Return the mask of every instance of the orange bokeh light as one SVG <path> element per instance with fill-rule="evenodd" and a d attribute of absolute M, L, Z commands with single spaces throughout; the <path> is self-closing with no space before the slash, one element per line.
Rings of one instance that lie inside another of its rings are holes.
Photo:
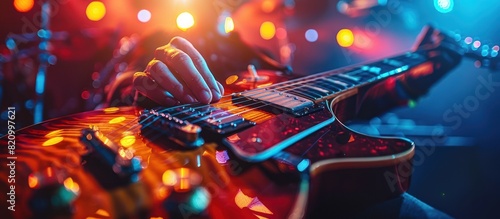
<path fill-rule="evenodd" d="M 34 4 L 34 0 L 14 0 L 13 4 L 16 10 L 20 12 L 26 12 L 30 11 L 33 8 Z"/>

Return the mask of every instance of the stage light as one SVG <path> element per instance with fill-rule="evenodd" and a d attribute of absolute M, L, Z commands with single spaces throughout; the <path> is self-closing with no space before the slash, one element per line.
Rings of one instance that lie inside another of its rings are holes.
<path fill-rule="evenodd" d="M 350 47 L 354 42 L 354 36 L 352 31 L 348 29 L 341 29 L 337 34 L 337 36 L 336 36 L 338 44 L 342 47 Z"/>
<path fill-rule="evenodd" d="M 473 40 L 471 37 L 466 37 L 464 40 L 465 43 L 467 44 L 471 44 Z"/>
<path fill-rule="evenodd" d="M 262 11 L 266 13 L 270 13 L 276 9 L 276 5 L 277 6 L 275 2 L 271 0 L 263 0 L 261 6 Z"/>
<path fill-rule="evenodd" d="M 94 21 L 98 21 L 102 19 L 105 15 L 106 14 L 106 10 L 105 6 L 102 2 L 98 1 L 94 1 L 90 3 L 89 4 L 86 9 L 86 14 L 89 20 Z"/>
<path fill-rule="evenodd" d="M 349 5 L 344 1 L 339 1 L 337 4 L 337 10 L 341 13 L 346 14 L 349 8 Z"/>
<path fill-rule="evenodd" d="M 234 22 L 232 18 L 228 16 L 228 17 L 225 18 L 224 27 L 225 34 L 226 33 L 228 33 L 233 31 L 234 29 Z"/>
<path fill-rule="evenodd" d="M 492 47 L 492 50 L 498 52 L 500 48 L 498 47 L 500 46 L 496 45 Z"/>
<path fill-rule="evenodd" d="M 263 39 L 268 40 L 273 38 L 276 32 L 276 30 L 275 26 L 272 22 L 268 21 L 264 22 L 263 22 L 260 27 L 260 34 Z"/>
<path fill-rule="evenodd" d="M 488 56 L 489 53 L 488 50 L 482 50 L 481 53 L 482 56 L 484 57 Z"/>
<path fill-rule="evenodd" d="M 180 14 L 179 14 L 176 20 L 178 28 L 184 31 L 194 26 L 194 21 L 195 23 L 193 16 L 188 12 L 184 12 Z"/>
<path fill-rule="evenodd" d="M 473 45 L 473 49 L 477 49 L 481 46 L 481 42 L 477 40 L 475 41 L 474 41 Z"/>
<path fill-rule="evenodd" d="M 305 33 L 305 37 L 308 42 L 313 42 L 317 41 L 318 37 L 318 32 L 314 29 L 308 29 Z"/>
<path fill-rule="evenodd" d="M 145 9 L 138 11 L 137 17 L 139 21 L 144 23 L 148 22 L 151 18 L 151 12 Z"/>
<path fill-rule="evenodd" d="M 26 12 L 30 11 L 33 8 L 34 4 L 34 0 L 14 0 L 13 4 L 16 10 L 20 12 Z"/>
<path fill-rule="evenodd" d="M 453 0 L 434 0 L 434 5 L 437 11 L 441 13 L 448 13 L 452 11 L 453 10 L 454 2 Z"/>
<path fill-rule="evenodd" d="M 86 100 L 90 98 L 90 92 L 86 90 L 84 90 L 81 94 L 81 98 Z"/>

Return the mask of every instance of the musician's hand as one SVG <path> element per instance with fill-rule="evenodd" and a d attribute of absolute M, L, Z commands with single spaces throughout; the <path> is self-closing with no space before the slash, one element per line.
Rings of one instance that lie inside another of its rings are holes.
<path fill-rule="evenodd" d="M 157 48 L 155 52 L 155 57 L 147 66 L 145 72 L 139 72 L 134 74 L 134 86 L 139 92 L 158 103 L 164 105 L 172 105 L 178 103 L 188 103 L 192 102 L 209 103 L 219 101 L 224 91 L 223 86 L 217 82 L 208 67 L 205 60 L 189 41 L 180 37 L 174 37 L 167 45 Z"/>

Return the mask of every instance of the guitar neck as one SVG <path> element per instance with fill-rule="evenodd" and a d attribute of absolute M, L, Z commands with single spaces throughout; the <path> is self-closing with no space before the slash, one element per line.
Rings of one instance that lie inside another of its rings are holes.
<path fill-rule="evenodd" d="M 297 115 L 301 115 L 304 109 L 309 108 L 322 101 L 330 99 L 341 93 L 366 85 L 380 81 L 389 77 L 403 73 L 415 68 L 428 61 L 427 57 L 417 52 L 408 52 L 400 55 L 365 64 L 356 65 L 312 75 L 280 83 L 264 88 L 243 92 L 236 95 L 255 100 L 260 101 L 278 106 L 287 111 Z"/>

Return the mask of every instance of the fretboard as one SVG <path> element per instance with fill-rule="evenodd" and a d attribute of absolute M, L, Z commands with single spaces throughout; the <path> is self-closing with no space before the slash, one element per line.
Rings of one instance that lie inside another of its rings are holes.
<path fill-rule="evenodd" d="M 357 65 L 316 74 L 280 83 L 264 88 L 243 92 L 238 95 L 250 99 L 280 106 L 287 111 L 294 112 L 299 111 L 314 104 L 324 100 L 329 99 L 345 91 L 379 81 L 395 75 L 401 74 L 418 65 L 427 61 L 426 57 L 418 53 L 409 52 L 402 55 L 392 57 L 367 64 Z"/>

